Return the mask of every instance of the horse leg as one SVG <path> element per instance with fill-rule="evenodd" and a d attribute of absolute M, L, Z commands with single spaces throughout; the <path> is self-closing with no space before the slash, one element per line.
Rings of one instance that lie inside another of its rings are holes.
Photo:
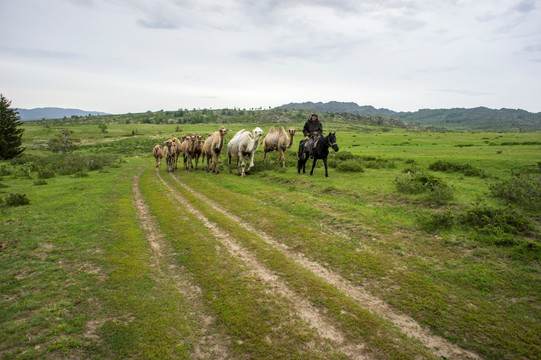
<path fill-rule="evenodd" d="M 327 161 L 327 157 L 326 157 L 322 159 L 324 163 L 325 171 L 325 176 L 328 177 L 329 177 L 328 172 Z"/>
<path fill-rule="evenodd" d="M 316 161 L 317 161 L 316 157 L 314 157 L 312 167 L 310 173 L 310 175 L 313 175 L 313 172 L 316 165 Z"/>

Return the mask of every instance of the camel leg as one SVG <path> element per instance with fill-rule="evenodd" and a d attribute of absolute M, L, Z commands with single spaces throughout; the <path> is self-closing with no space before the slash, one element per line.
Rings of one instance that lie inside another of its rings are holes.
<path fill-rule="evenodd" d="M 284 170 L 286 168 L 285 165 L 285 158 L 284 151 L 282 149 L 278 149 L 279 155 L 279 162 L 281 159 L 283 166 Z"/>
<path fill-rule="evenodd" d="M 239 172 L 242 177 L 245 177 L 245 160 L 244 156 L 242 152 L 239 152 L 239 156 L 238 160 L 240 163 L 240 167 Z"/>
<path fill-rule="evenodd" d="M 249 171 L 252 167 L 256 166 L 254 164 L 254 153 L 256 152 L 252 151 L 250 154 L 250 163 L 249 167 L 247 171 Z"/>
<path fill-rule="evenodd" d="M 232 169 L 231 164 L 232 157 L 231 154 L 228 154 L 228 158 L 229 172 L 232 173 Z M 238 167 L 238 163 L 237 161 L 237 165 Z"/>
<path fill-rule="evenodd" d="M 263 158 L 263 163 L 266 164 L 266 153 L 268 152 L 264 151 Z"/>
<path fill-rule="evenodd" d="M 219 162 L 219 157 L 215 154 L 213 155 L 214 159 L 214 168 L 213 172 L 216 174 L 219 174 L 219 170 L 218 166 Z"/>

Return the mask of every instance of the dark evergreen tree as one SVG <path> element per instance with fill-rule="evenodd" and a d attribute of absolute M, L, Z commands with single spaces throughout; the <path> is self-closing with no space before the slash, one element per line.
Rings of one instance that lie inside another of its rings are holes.
<path fill-rule="evenodd" d="M 0 159 L 11 159 L 21 154 L 25 149 L 21 147 L 22 143 L 22 136 L 24 129 L 18 127 L 22 125 L 18 113 L 15 109 L 10 108 L 11 102 L 0 93 Z"/>

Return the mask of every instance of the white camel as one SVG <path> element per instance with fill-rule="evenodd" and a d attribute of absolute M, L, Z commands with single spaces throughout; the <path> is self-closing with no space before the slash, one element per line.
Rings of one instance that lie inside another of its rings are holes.
<path fill-rule="evenodd" d="M 246 174 L 254 165 L 253 161 L 255 152 L 259 145 L 260 140 L 263 135 L 263 130 L 257 126 L 251 133 L 248 131 L 243 129 L 237 132 L 233 138 L 229 142 L 227 146 L 228 150 L 228 160 L 230 173 L 232 172 L 231 165 L 231 160 L 233 156 L 237 158 L 237 168 L 239 173 L 243 178 Z M 248 169 L 246 169 L 245 160 L 246 155 L 250 157 L 250 163 Z M 241 165 L 239 166 L 239 160 Z"/>

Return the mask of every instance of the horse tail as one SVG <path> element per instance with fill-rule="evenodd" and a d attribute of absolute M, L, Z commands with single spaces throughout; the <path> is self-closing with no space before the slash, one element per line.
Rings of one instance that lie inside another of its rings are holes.
<path fill-rule="evenodd" d="M 305 144 L 307 140 L 305 139 L 303 140 L 301 140 L 299 144 L 298 155 L 298 160 L 301 160 L 304 152 L 304 144 Z"/>

